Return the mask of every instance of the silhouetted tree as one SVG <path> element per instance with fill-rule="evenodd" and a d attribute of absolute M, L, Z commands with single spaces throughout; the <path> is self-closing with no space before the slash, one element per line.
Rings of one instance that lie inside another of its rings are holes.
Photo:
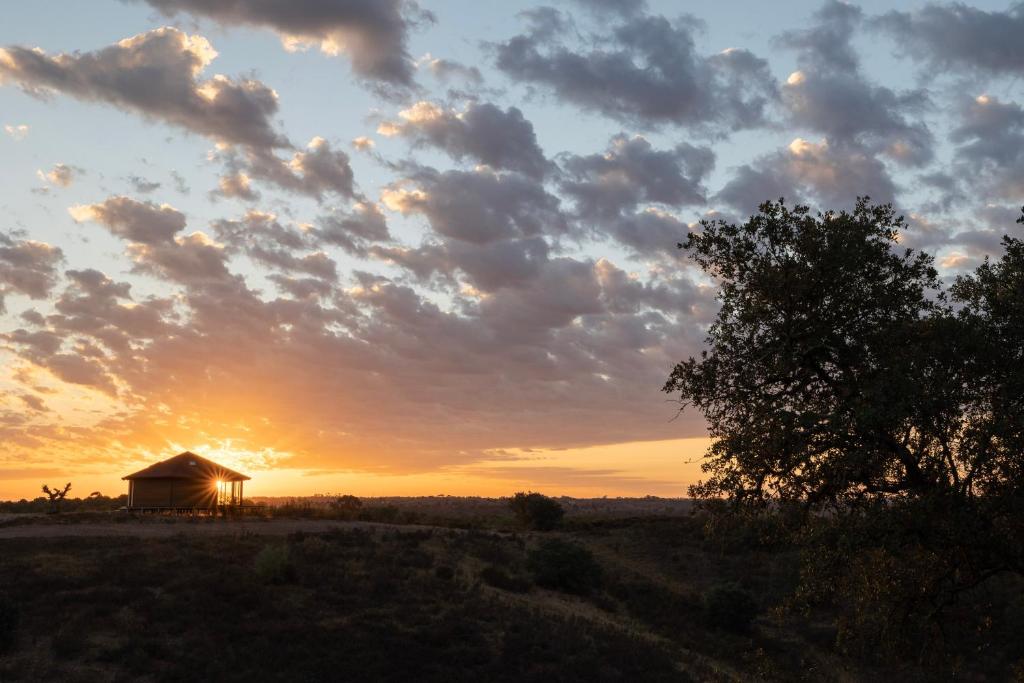
<path fill-rule="evenodd" d="M 838 645 L 873 656 L 913 652 L 920 658 L 944 657 L 989 627 L 994 617 L 990 606 L 965 607 L 962 600 L 980 585 L 1001 574 L 1024 574 L 1024 241 L 1003 237 L 1004 254 L 943 288 L 930 255 L 899 246 L 904 222 L 889 205 L 873 205 L 861 197 L 853 211 L 812 215 L 806 207 L 768 201 L 743 225 L 708 220 L 680 246 L 705 272 L 720 282 L 720 309 L 707 335 L 708 350 L 675 366 L 663 389 L 704 413 L 713 441 L 702 466 L 707 478 L 690 488 L 692 496 L 709 500 L 725 497 L 739 510 L 830 509 L 831 515 L 807 518 L 797 537 L 805 555 L 798 595 L 807 604 L 826 602 L 840 608 Z M 958 620 L 942 622 L 947 607 L 958 603 Z M 962 626 L 958 639 L 944 638 L 954 623 Z"/>
<path fill-rule="evenodd" d="M 51 512 L 55 513 L 59 512 L 60 504 L 66 497 L 71 488 L 71 484 L 69 481 L 63 489 L 56 488 L 50 489 L 45 483 L 42 487 L 42 492 L 48 496 L 50 502 Z"/>
<path fill-rule="evenodd" d="M 564 514 L 564 508 L 555 500 L 536 492 L 517 492 L 509 501 L 509 506 L 519 523 L 525 527 L 537 530 L 550 530 L 558 526 Z"/>
<path fill-rule="evenodd" d="M 709 331 L 707 352 L 676 365 L 664 388 L 704 413 L 714 440 L 702 468 L 709 478 L 690 489 L 696 497 L 728 496 L 736 502 L 761 504 L 774 500 L 798 500 L 813 506 L 842 504 L 878 497 L 947 494 L 965 498 L 996 490 L 1020 492 L 1022 468 L 1019 450 L 1024 436 L 1024 334 L 1022 328 L 1024 247 L 1018 239 L 1004 238 L 1006 253 L 999 262 L 984 262 L 975 275 L 960 278 L 949 294 L 942 289 L 931 255 L 898 247 L 899 232 L 905 225 L 889 205 L 872 206 L 862 197 L 853 211 L 812 215 L 806 207 L 767 202 L 743 225 L 709 220 L 681 246 L 705 272 L 721 281 L 719 314 Z"/>

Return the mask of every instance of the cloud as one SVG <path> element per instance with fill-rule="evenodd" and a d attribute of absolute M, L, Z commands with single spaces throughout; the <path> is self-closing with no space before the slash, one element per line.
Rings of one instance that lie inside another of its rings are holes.
<path fill-rule="evenodd" d="M 167 204 L 157 205 L 152 202 L 142 202 L 123 196 L 113 196 L 100 203 L 88 205 L 78 205 L 70 208 L 69 213 L 76 222 L 92 221 L 97 222 L 108 228 L 112 234 L 132 242 L 144 244 L 165 244 L 173 241 L 175 234 L 184 229 L 186 222 L 184 214 Z"/>
<path fill-rule="evenodd" d="M 461 112 L 443 108 L 427 101 L 422 101 L 399 113 L 400 120 L 381 123 L 378 133 L 389 136 L 400 135 L 409 138 L 416 144 L 428 144 L 443 150 L 457 160 L 467 157 L 496 169 L 517 171 L 532 177 L 542 177 L 550 166 L 537 142 L 533 127 L 518 108 L 510 107 L 504 110 L 490 103 L 471 103 Z"/>
<path fill-rule="evenodd" d="M 267 0 L 144 0 L 151 6 L 168 16 L 183 13 L 209 18 L 225 25 L 238 25 L 268 28 L 279 34 L 286 49 L 291 51 L 314 47 L 329 55 L 345 54 L 351 61 L 353 71 L 362 78 L 403 87 L 413 86 L 413 66 L 407 50 L 408 31 L 418 23 L 433 21 L 432 14 L 421 10 L 412 0 L 295 0 L 285 3 Z"/>
<path fill-rule="evenodd" d="M 897 188 L 882 163 L 868 151 L 855 145 L 834 145 L 825 140 L 817 142 L 796 138 L 785 148 L 739 167 L 729 182 L 717 193 L 716 198 L 744 213 L 752 213 L 762 202 L 782 197 L 803 203 L 814 203 L 831 208 L 852 206 L 856 197 L 866 195 L 878 202 L 893 201 Z"/>
<path fill-rule="evenodd" d="M 434 233 L 451 239 L 480 244 L 508 238 L 536 235 L 542 233 L 557 234 L 565 231 L 567 224 L 559 208 L 559 200 L 544 189 L 543 185 L 531 178 L 515 173 L 498 173 L 485 169 L 470 171 L 455 170 L 440 172 L 430 169 L 422 169 L 412 177 L 388 187 L 382 192 L 382 201 L 389 209 L 405 214 L 420 214 L 426 217 Z"/>
<path fill-rule="evenodd" d="M 277 111 L 277 94 L 261 82 L 251 79 L 236 80 L 218 74 L 206 80 L 198 79 L 217 54 L 203 36 L 187 34 L 173 28 L 159 28 L 120 41 L 112 46 L 86 53 L 61 53 L 51 57 L 41 50 L 15 46 L 0 49 L 0 83 L 6 80 L 18 83 L 29 93 L 42 97 L 54 91 L 85 100 L 102 102 L 134 110 L 151 119 L 160 121 L 228 143 L 235 143 L 265 149 L 287 145 L 287 141 L 273 129 L 272 120 Z"/>
<path fill-rule="evenodd" d="M 254 179 L 270 183 L 282 189 L 322 200 L 327 193 L 346 198 L 353 198 L 357 195 L 354 185 L 354 176 L 349 157 L 344 151 L 333 149 L 331 143 L 320 137 L 313 137 L 304 150 L 295 151 L 291 158 L 286 160 L 267 150 L 248 149 L 240 152 L 232 149 L 226 153 L 230 173 L 221 180 L 218 192 L 223 195 L 251 199 L 256 198 L 256 193 L 250 188 L 249 181 Z"/>
<path fill-rule="evenodd" d="M 1005 11 L 989 11 L 954 2 L 946 4 L 929 3 L 912 12 L 892 11 L 874 19 L 872 24 L 895 39 L 900 51 L 931 66 L 933 70 L 955 69 L 985 73 L 992 75 L 1024 73 L 1024 43 L 1020 40 L 1024 32 L 1024 5 L 1015 2 Z"/>
<path fill-rule="evenodd" d="M 0 233 L 0 313 L 5 312 L 5 297 L 11 294 L 21 294 L 34 299 L 45 299 L 55 285 L 58 277 L 57 266 L 63 259 L 63 252 L 58 248 L 42 242 L 18 239 L 10 235 Z"/>
<path fill-rule="evenodd" d="M 236 198 L 248 201 L 254 201 L 260 197 L 260 194 L 252 188 L 249 176 L 245 172 L 238 171 L 221 177 L 218 184 L 218 188 L 211 193 L 226 198 Z"/>
<path fill-rule="evenodd" d="M 417 68 L 427 68 L 435 78 L 446 83 L 455 79 L 461 79 L 471 84 L 479 86 L 483 84 L 484 79 L 480 70 L 474 66 L 467 66 L 456 61 L 442 58 L 436 58 L 429 54 L 416 61 Z"/>
<path fill-rule="evenodd" d="M 776 89 L 766 61 L 741 48 L 732 48 L 706 57 L 697 52 L 694 35 L 700 24 L 691 18 L 671 22 L 664 17 L 640 15 L 623 17 L 606 32 L 595 35 L 592 43 L 603 46 L 597 50 L 564 41 L 570 32 L 568 20 L 559 12 L 546 8 L 523 13 L 533 24 L 529 31 L 493 46 L 497 67 L 512 79 L 550 89 L 560 100 L 617 120 L 649 128 L 667 124 L 721 132 L 764 125 L 766 106 L 776 98 Z"/>
<path fill-rule="evenodd" d="M 285 273 L 299 273 L 330 282 L 337 280 L 336 263 L 322 251 L 311 251 L 316 245 L 308 232 L 282 225 L 275 215 L 256 211 L 250 211 L 240 220 L 218 220 L 213 225 L 214 232 L 220 241 L 244 253 L 257 264 Z"/>
<path fill-rule="evenodd" d="M 130 175 L 127 179 L 135 192 L 141 194 L 149 194 L 161 188 L 162 183 L 155 181 L 151 181 L 136 175 Z"/>
<path fill-rule="evenodd" d="M 50 171 L 46 172 L 41 170 L 37 171 L 37 176 L 43 181 L 56 186 L 65 187 L 69 187 L 74 180 L 76 175 L 81 173 L 81 169 L 61 163 L 57 163 Z"/>
<path fill-rule="evenodd" d="M 992 95 L 980 95 L 972 99 L 964 98 L 959 103 L 958 124 L 949 137 L 957 146 L 955 156 L 962 177 L 967 179 L 967 184 L 984 192 L 986 196 L 1012 201 L 1019 201 L 1024 194 L 1024 108 L 1014 102 L 1004 102 Z"/>
<path fill-rule="evenodd" d="M 321 245 L 339 246 L 351 254 L 365 256 L 370 244 L 390 242 L 392 238 L 384 215 L 377 205 L 369 202 L 362 201 L 355 203 L 351 211 L 337 210 L 320 218 L 315 226 L 308 231 Z"/>
<path fill-rule="evenodd" d="M 656 150 L 645 137 L 620 134 L 612 138 L 606 152 L 584 156 L 566 155 L 559 160 L 565 173 L 560 185 L 562 191 L 575 200 L 578 213 L 583 219 L 600 220 L 618 217 L 624 210 L 631 210 L 644 203 L 654 203 L 675 207 L 704 203 L 706 190 L 701 183 L 714 166 L 714 155 L 710 148 L 681 143 L 668 150 Z"/>
<path fill-rule="evenodd" d="M 897 92 L 885 87 L 870 84 L 861 71 L 859 58 L 851 41 L 862 20 L 861 9 L 835 0 L 828 0 L 815 15 L 816 23 L 808 29 L 784 32 L 776 42 L 782 46 L 798 50 L 799 70 L 793 72 L 781 87 L 781 98 L 793 126 L 825 135 L 831 145 L 858 146 L 877 154 L 883 154 L 903 165 L 920 166 L 932 161 L 934 138 L 924 121 L 911 121 L 908 116 L 922 114 L 930 105 L 929 95 L 923 90 Z"/>
<path fill-rule="evenodd" d="M 22 124 L 14 125 L 10 124 L 4 124 L 4 132 L 16 141 L 21 141 L 28 135 L 30 128 L 27 124 Z"/>

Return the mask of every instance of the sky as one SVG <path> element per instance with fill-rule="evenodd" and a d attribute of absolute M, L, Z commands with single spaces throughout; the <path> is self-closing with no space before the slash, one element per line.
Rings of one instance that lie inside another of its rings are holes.
<path fill-rule="evenodd" d="M 849 208 L 861 194 L 894 205 L 908 220 L 900 244 L 928 251 L 949 280 L 996 254 L 1024 204 L 1024 4 L 553 0 L 551 4 L 384 0 L 43 0 L 9 4 L 0 33 L 0 498 L 33 497 L 43 482 L 74 481 L 76 492 L 122 493 L 122 476 L 187 448 L 250 474 L 252 495 L 506 495 L 522 488 L 572 496 L 684 496 L 708 444 L 703 418 L 660 391 L 674 363 L 699 353 L 716 310 L 716 287 L 675 246 L 703 220 L 742 221 L 763 201 L 782 197 L 823 210 Z"/>

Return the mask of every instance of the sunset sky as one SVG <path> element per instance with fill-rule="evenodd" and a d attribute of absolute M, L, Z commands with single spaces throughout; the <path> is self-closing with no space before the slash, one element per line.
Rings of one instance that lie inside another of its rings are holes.
<path fill-rule="evenodd" d="M 746 218 L 762 200 L 783 196 L 819 207 L 849 207 L 857 194 L 895 203 L 910 221 L 902 243 L 931 251 L 947 278 L 977 265 L 1014 226 L 1024 195 L 1024 4 L 555 0 L 551 3 L 371 0 L 38 0 L 4 4 L 0 42 L 0 498 L 35 497 L 42 482 L 74 482 L 76 494 L 123 492 L 122 476 L 187 448 L 250 474 L 253 496 L 342 492 L 360 495 L 503 494 L 526 488 L 568 495 L 685 495 L 707 442 L 701 416 L 678 409 L 660 389 L 673 363 L 697 352 L 716 309 L 714 287 L 674 247 L 702 217 Z"/>

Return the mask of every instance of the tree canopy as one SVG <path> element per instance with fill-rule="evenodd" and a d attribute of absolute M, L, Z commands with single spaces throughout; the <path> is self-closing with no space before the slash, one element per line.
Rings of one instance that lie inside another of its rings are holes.
<path fill-rule="evenodd" d="M 905 224 L 890 205 L 874 205 L 862 197 L 852 211 L 813 213 L 805 206 L 787 207 L 783 200 L 766 203 L 743 225 L 707 220 L 679 246 L 708 274 L 720 283 L 720 311 L 708 331 L 706 351 L 675 366 L 663 389 L 704 413 L 714 440 L 702 466 L 707 478 L 690 489 L 693 496 L 708 498 L 725 496 L 737 502 L 763 504 L 773 500 L 800 501 L 811 506 L 842 505 L 886 497 L 917 497 L 938 494 L 969 498 L 983 494 L 1019 493 L 1024 476 L 1024 242 L 1009 235 L 1003 239 L 1005 253 L 945 287 L 931 255 L 899 245 Z"/>

